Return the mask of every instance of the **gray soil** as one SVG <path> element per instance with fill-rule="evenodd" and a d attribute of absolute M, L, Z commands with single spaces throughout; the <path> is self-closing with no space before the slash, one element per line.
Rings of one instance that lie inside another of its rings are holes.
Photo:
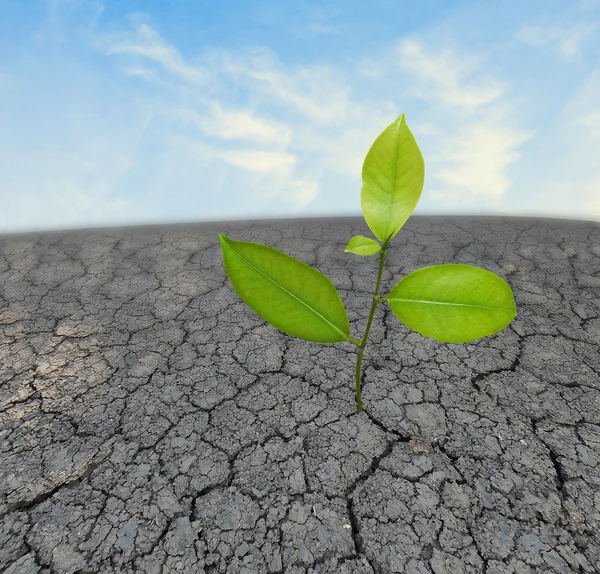
<path fill-rule="evenodd" d="M 362 366 L 363 413 L 357 414 L 354 385 L 357 349 L 352 343 L 316 344 L 280 333 L 248 308 L 234 291 L 224 269 L 218 234 L 272 246 L 318 269 L 334 282 L 348 311 L 353 338 L 363 337 L 376 280 L 378 256 L 362 257 L 342 251 L 353 235 L 373 236 L 362 217 L 207 223 L 0 235 L 0 571 L 7 573 L 122 573 L 291 574 L 600 573 L 600 222 L 506 217 L 412 216 L 388 246 L 380 293 L 384 297 L 401 278 L 418 268 L 445 263 L 464 263 L 486 268 L 506 280 L 515 293 L 518 315 L 506 330 L 464 345 L 438 343 L 401 325 L 385 302 L 377 306 Z"/>

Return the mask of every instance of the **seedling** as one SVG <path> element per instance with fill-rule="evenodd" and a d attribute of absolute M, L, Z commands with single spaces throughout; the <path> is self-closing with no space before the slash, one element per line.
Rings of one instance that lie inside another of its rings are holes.
<path fill-rule="evenodd" d="M 328 343 L 351 341 L 358 349 L 356 369 L 356 399 L 358 412 L 362 412 L 360 369 L 376 306 L 385 300 L 399 321 L 420 334 L 440 342 L 462 344 L 495 334 L 504 329 L 518 314 L 512 288 L 501 278 L 488 270 L 465 264 L 443 264 L 421 268 L 409 274 L 399 281 L 386 297 L 378 296 L 385 255 L 388 245 L 413 212 L 420 198 L 424 183 L 424 161 L 415 139 L 402 114 L 378 136 L 366 156 L 362 170 L 361 208 L 366 223 L 379 241 L 360 235 L 351 238 L 344 251 L 365 257 L 379 252 L 379 267 L 375 291 L 364 337 L 358 341 L 350 335 L 349 320 L 339 293 L 328 277 L 301 261 L 273 248 L 253 242 L 236 241 L 223 234 L 218 235 L 227 274 L 236 293 L 258 315 L 282 332 L 311 342 Z"/>

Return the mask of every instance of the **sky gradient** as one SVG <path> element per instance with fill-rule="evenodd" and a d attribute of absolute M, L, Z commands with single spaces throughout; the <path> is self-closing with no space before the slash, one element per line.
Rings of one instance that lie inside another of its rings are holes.
<path fill-rule="evenodd" d="M 419 1 L 385 0 L 288 1 L 143 0 L 0 0 L 0 234 L 165 223 L 323 217 L 360 216 L 361 165 L 375 138 L 403 112 L 425 160 L 425 185 L 414 215 L 504 215 L 600 221 L 600 0 Z"/>

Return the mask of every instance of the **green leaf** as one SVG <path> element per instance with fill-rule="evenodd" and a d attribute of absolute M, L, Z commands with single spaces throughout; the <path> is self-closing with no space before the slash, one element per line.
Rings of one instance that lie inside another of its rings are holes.
<path fill-rule="evenodd" d="M 511 287 L 501 278 L 490 271 L 473 266 L 462 264 L 443 264 L 423 268 L 410 273 L 391 290 L 387 298 L 388 303 L 394 314 L 401 322 L 422 335 L 445 343 L 465 343 L 497 333 L 505 328 L 517 315 L 516 305 Z"/>
<path fill-rule="evenodd" d="M 350 252 L 358 255 L 367 256 L 374 254 L 380 251 L 382 246 L 373 239 L 359 235 L 352 237 L 345 249 L 344 252 Z"/>
<path fill-rule="evenodd" d="M 223 234 L 217 235 L 222 249 L 225 268 L 234 289 L 243 301 L 263 319 L 284 333 L 312 342 L 333 343 L 348 340 L 350 335 L 349 320 L 340 296 L 335 286 L 324 274 L 304 263 L 280 251 L 257 243 L 232 240 Z"/>
<path fill-rule="evenodd" d="M 404 113 L 378 136 L 365 157 L 362 170 L 361 208 L 366 222 L 373 233 L 380 241 L 388 241 L 395 236 L 413 212 L 420 198 L 424 183 L 425 170 L 424 161 L 415 139 L 405 121 Z"/>

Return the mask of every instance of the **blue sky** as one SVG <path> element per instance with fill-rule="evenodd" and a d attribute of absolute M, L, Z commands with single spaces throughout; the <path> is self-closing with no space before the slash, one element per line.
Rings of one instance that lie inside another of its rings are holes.
<path fill-rule="evenodd" d="M 600 0 L 419 1 L 383 0 L 290 1 L 143 0 L 0 0 L 0 233 L 185 222 L 360 216 L 361 164 L 375 138 L 403 112 L 424 156 L 426 171 L 423 193 L 414 214 L 533 216 L 600 221 Z"/>

